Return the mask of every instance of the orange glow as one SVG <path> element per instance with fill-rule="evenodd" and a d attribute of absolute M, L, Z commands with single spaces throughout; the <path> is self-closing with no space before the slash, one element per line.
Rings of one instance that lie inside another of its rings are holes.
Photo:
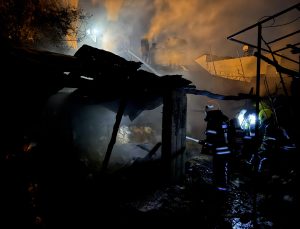
<path fill-rule="evenodd" d="M 108 51 L 113 52 L 115 48 L 115 44 L 116 45 L 113 41 L 112 37 L 109 31 L 107 32 L 103 35 L 102 44 L 101 44 L 103 49 Z"/>
<path fill-rule="evenodd" d="M 75 10 L 78 9 L 79 0 L 58 0 L 54 1 L 42 0 L 41 2 L 40 0 L 41 7 L 44 9 L 46 9 L 52 5 L 53 7 L 53 5 L 58 8 L 67 8 L 69 7 Z M 77 40 L 76 31 L 72 31 L 71 27 L 67 34 L 65 37 L 67 44 L 70 48 L 72 48 L 77 49 L 78 47 Z M 78 21 L 76 20 L 72 22 L 71 25 L 72 28 L 76 28 L 78 24 Z"/>
<path fill-rule="evenodd" d="M 198 1 L 196 0 L 192 0 L 188 1 L 184 0 L 177 0 L 173 1 L 167 0 L 155 0 L 154 3 L 156 12 L 154 17 L 153 17 L 151 22 L 151 26 L 146 36 L 151 40 L 153 38 L 166 30 L 173 31 L 178 31 L 178 27 L 180 27 L 187 22 L 191 23 L 192 16 L 196 13 L 197 9 Z"/>
<path fill-rule="evenodd" d="M 218 11 L 214 10 L 208 11 L 203 14 L 199 13 L 199 9 L 206 7 L 203 1 L 195 0 L 154 0 L 155 14 L 151 21 L 150 27 L 146 35 L 149 40 L 156 40 L 159 36 L 160 42 L 162 41 L 165 52 L 157 52 L 155 56 L 156 61 L 160 63 L 167 64 L 168 61 L 170 65 L 183 64 L 188 60 L 187 55 L 192 53 L 183 52 L 183 48 L 188 49 L 190 44 L 183 44 L 179 39 L 188 37 L 191 40 L 202 40 L 205 34 L 211 34 L 211 27 L 205 26 L 199 26 L 207 23 L 207 24 L 214 20 Z"/>
<path fill-rule="evenodd" d="M 62 6 L 65 7 L 70 7 L 76 9 L 78 8 L 78 4 L 79 0 L 62 0 Z"/>
<path fill-rule="evenodd" d="M 121 9 L 123 2 L 123 0 L 105 0 L 104 5 L 106 9 L 107 13 L 107 17 L 109 21 L 117 21 L 119 16 L 119 13 Z"/>
<path fill-rule="evenodd" d="M 67 34 L 66 37 L 67 44 L 70 48 L 77 49 L 78 47 L 77 37 L 76 34 L 75 34 L 69 33 L 71 34 Z M 76 23 L 78 22 L 74 22 L 72 23 Z"/>
<path fill-rule="evenodd" d="M 76 33 L 69 32 L 66 36 L 67 44 L 70 47 L 74 49 L 76 49 L 78 48 L 77 37 Z M 62 7 L 70 7 L 74 9 L 76 9 L 78 8 L 78 4 L 79 0 L 63 0 L 62 3 Z M 78 21 L 75 21 L 70 25 L 74 28 L 76 28 L 78 23 Z"/>

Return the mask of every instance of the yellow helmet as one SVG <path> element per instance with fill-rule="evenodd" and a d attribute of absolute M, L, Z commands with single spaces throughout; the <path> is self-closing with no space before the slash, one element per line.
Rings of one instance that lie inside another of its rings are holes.
<path fill-rule="evenodd" d="M 272 117 L 273 113 L 271 109 L 268 108 L 264 108 L 260 110 L 258 116 L 260 123 L 261 123 L 268 119 Z"/>

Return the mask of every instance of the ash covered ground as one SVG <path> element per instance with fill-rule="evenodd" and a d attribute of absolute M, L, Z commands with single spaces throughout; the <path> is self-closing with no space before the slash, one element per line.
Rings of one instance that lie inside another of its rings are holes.
<path fill-rule="evenodd" d="M 57 174 L 59 178 L 51 181 L 47 185 L 35 175 L 30 177 L 22 177 L 18 174 L 10 175 L 22 180 L 13 206 L 19 206 L 19 209 L 10 209 L 12 214 L 7 228 L 13 228 L 17 225 L 25 225 L 36 228 L 55 228 L 63 226 L 70 227 L 75 225 L 84 228 L 123 226 L 135 227 L 162 226 L 195 226 L 203 228 L 289 228 L 297 222 L 298 207 L 297 180 L 297 172 L 292 170 L 267 176 L 254 174 L 244 161 L 232 161 L 228 190 L 224 192 L 216 189 L 213 183 L 212 156 L 203 154 L 200 147 L 188 144 L 188 150 L 190 157 L 186 164 L 186 174 L 181 182 L 166 182 L 161 179 L 160 165 L 158 161 L 138 162 L 127 168 L 111 175 L 82 176 L 77 179 L 63 175 Z M 11 172 L 15 166 L 20 166 L 24 169 L 31 167 L 30 158 L 23 158 L 10 164 Z M 80 172 L 84 174 L 84 169 Z"/>

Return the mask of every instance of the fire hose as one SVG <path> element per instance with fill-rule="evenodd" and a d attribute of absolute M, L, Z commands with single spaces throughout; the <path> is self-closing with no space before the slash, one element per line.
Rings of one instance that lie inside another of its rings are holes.
<path fill-rule="evenodd" d="M 201 145 L 212 146 L 212 144 L 207 142 L 208 141 L 202 140 L 200 140 L 192 137 L 186 136 L 186 139 L 190 141 L 195 142 Z"/>

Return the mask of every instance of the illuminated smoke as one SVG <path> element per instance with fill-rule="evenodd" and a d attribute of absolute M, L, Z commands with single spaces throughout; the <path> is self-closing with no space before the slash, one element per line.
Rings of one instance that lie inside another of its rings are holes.
<path fill-rule="evenodd" d="M 232 42 L 227 41 L 226 37 L 250 25 L 255 23 L 262 17 L 272 15 L 296 3 L 298 1 L 287 1 L 283 2 L 278 0 L 274 1 L 268 1 L 263 3 L 257 0 L 246 4 L 246 1 L 234 0 L 229 1 L 219 0 L 210 1 L 206 0 L 154 0 L 155 14 L 151 19 L 151 24 L 146 36 L 151 40 L 160 42 L 161 46 L 165 51 L 160 53 L 156 56 L 158 63 L 170 57 L 170 62 L 178 62 L 184 64 L 187 60 L 191 61 L 197 54 L 213 51 L 219 55 L 235 55 L 236 50 L 233 46 Z M 244 37 L 247 41 L 256 42 L 256 38 L 255 33 L 251 32 Z M 271 36 L 276 32 L 265 31 L 266 36 Z"/>
<path fill-rule="evenodd" d="M 105 0 L 104 3 L 107 13 L 108 20 L 111 21 L 117 21 L 118 19 L 119 13 L 121 9 L 123 2 L 123 0 Z"/>
<path fill-rule="evenodd" d="M 124 0 L 91 0 L 90 4 L 91 2 L 92 7 L 97 7 L 102 6 L 106 9 L 105 10 L 107 16 L 107 20 L 110 21 L 118 21 L 120 12 L 121 12 L 122 6 L 124 2 Z M 89 5 L 89 3 L 83 3 L 86 1 L 81 1 L 83 5 Z"/>
<path fill-rule="evenodd" d="M 93 21 L 105 28 L 102 37 L 105 41 L 106 45 L 102 46 L 98 44 L 92 45 L 115 52 L 118 52 L 122 46 L 126 46 L 136 53 L 140 53 L 140 42 L 142 38 L 147 37 L 151 43 L 156 41 L 157 45 L 156 61 L 160 64 L 191 64 L 200 54 L 212 52 L 214 54 L 224 56 L 236 56 L 237 48 L 241 50 L 241 46 L 233 42 L 227 40 L 226 37 L 248 26 L 257 22 L 261 17 L 272 15 L 298 2 L 297 0 L 265 0 L 267 1 L 254 0 L 250 3 L 243 0 L 153 0 L 93 0 L 87 1 L 81 0 L 80 4 L 84 6 L 85 10 L 92 11 L 93 17 Z M 247 34 L 243 38 L 250 42 L 256 42 L 256 30 Z M 264 36 L 270 37 L 279 30 L 286 30 L 288 27 L 281 27 L 277 31 L 267 30 L 264 31 Z M 292 17 L 283 21 L 288 22 Z M 98 21 L 94 21 L 96 17 Z"/>
<path fill-rule="evenodd" d="M 160 49 L 164 49 L 165 51 L 157 53 L 156 60 L 160 63 L 165 60 L 169 62 L 169 64 L 187 64 L 185 60 L 189 60 L 189 55 L 195 56 L 197 54 L 193 50 L 200 51 L 194 41 L 197 41 L 197 43 L 203 45 L 203 41 L 208 44 L 214 40 L 213 31 L 217 17 L 220 8 L 213 3 L 207 1 L 191 0 L 187 1 L 183 0 L 158 0 L 154 1 L 155 13 L 151 20 L 151 24 L 146 36 L 150 40 L 158 40 Z"/>

